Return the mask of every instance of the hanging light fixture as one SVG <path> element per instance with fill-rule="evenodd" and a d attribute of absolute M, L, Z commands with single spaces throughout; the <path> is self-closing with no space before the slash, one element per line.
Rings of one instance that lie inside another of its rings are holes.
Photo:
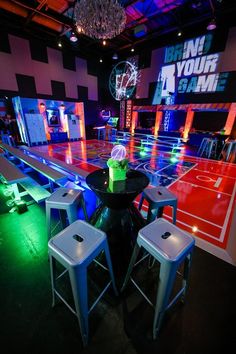
<path fill-rule="evenodd" d="M 126 21 L 126 16 L 125 9 L 121 6 L 117 0 L 81 0 L 76 3 L 74 11 L 74 17 L 76 24 L 77 28 L 82 28 L 84 34 L 90 37 L 97 39 L 109 39 L 113 38 L 118 35 L 124 30 Z"/>
<path fill-rule="evenodd" d="M 211 8 L 213 17 L 207 26 L 207 30 L 212 30 L 216 29 L 217 26 L 216 25 L 215 10 L 214 6 L 213 5 L 212 0 L 209 0 L 209 4 Z"/>

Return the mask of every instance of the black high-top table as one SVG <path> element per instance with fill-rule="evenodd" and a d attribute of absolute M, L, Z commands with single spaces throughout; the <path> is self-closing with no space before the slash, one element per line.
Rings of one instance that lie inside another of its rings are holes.
<path fill-rule="evenodd" d="M 87 184 L 100 200 L 101 202 L 90 219 L 90 223 L 96 227 L 106 232 L 108 240 L 115 275 L 118 281 L 122 281 L 127 269 L 134 244 L 136 240 L 138 232 L 145 224 L 145 220 L 139 211 L 135 206 L 133 202 L 138 195 L 146 188 L 149 183 L 148 177 L 142 172 L 134 170 L 128 170 L 126 174 L 127 177 L 125 181 L 118 181 L 112 183 L 109 179 L 109 168 L 105 169 L 97 170 L 89 174 L 86 179 Z"/>

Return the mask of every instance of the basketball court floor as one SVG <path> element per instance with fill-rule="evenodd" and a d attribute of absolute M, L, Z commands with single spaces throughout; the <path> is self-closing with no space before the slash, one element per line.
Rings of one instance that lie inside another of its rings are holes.
<path fill-rule="evenodd" d="M 139 170 L 145 173 L 149 178 L 151 186 L 161 185 L 166 187 L 176 195 L 178 200 L 177 225 L 181 228 L 186 230 L 195 236 L 197 246 L 229 263 L 236 265 L 236 229 L 235 225 L 236 179 L 236 164 L 202 158 L 195 156 L 187 155 L 187 146 L 182 146 L 181 150 L 163 148 L 157 144 L 143 146 L 131 139 L 123 143 L 126 147 L 129 158 L 129 168 Z M 91 140 L 36 146 L 32 147 L 32 152 L 37 151 L 45 153 L 58 160 L 58 164 L 62 161 L 84 170 L 89 173 L 97 169 L 107 167 L 107 161 L 110 155 L 114 143 L 102 140 Z M 164 217 L 171 221 L 171 208 L 167 207 L 164 210 Z M 144 202 L 142 212 L 145 216 L 147 206 Z M 134 203 L 138 204 L 139 196 Z"/>

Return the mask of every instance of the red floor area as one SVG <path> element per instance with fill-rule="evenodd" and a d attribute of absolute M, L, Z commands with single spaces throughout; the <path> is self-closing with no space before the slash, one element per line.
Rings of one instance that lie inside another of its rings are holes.
<path fill-rule="evenodd" d="M 230 226 L 232 217 L 232 213 L 235 207 L 236 177 L 236 165 L 234 164 L 200 158 L 192 156 L 181 155 L 176 163 L 174 177 L 168 187 L 177 196 L 178 200 L 177 225 L 182 228 L 187 230 L 198 238 L 206 241 L 210 244 L 222 249 L 227 247 Z M 113 145 L 109 142 L 93 140 L 83 142 L 75 142 L 34 147 L 31 149 L 46 152 L 59 161 L 63 161 L 76 166 L 88 172 L 91 172 L 98 168 L 106 167 L 106 162 L 109 157 Z M 137 169 L 142 168 L 141 170 L 157 175 L 162 174 L 164 170 L 173 169 L 173 165 L 169 161 L 173 154 L 166 152 L 160 151 L 155 147 L 143 156 L 142 155 L 139 148 L 132 142 L 126 145 L 128 153 L 131 155 L 130 162 L 136 163 Z M 167 207 L 164 211 L 164 216 L 171 219 L 171 209 Z M 183 162 L 193 164 L 187 168 L 183 168 Z M 166 178 L 172 179 L 171 173 L 169 174 Z M 143 209 L 145 212 L 146 208 L 144 203 Z M 166 160 L 163 166 L 163 159 Z"/>

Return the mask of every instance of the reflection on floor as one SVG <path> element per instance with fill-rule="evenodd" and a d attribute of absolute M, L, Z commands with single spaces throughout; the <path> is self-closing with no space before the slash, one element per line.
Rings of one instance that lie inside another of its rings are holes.
<path fill-rule="evenodd" d="M 185 145 L 178 149 L 167 150 L 156 145 L 142 146 L 135 141 L 131 140 L 125 143 L 129 158 L 129 168 L 136 169 L 143 171 L 149 177 L 150 185 L 162 185 L 167 187 L 177 196 L 178 200 L 177 225 L 191 233 L 196 237 L 196 244 L 203 249 L 232 264 L 236 264 L 236 251 L 232 248 L 230 239 L 233 232 L 231 225 L 236 201 L 236 164 L 229 163 L 201 158 L 189 154 L 189 147 Z M 33 151 L 41 151 L 56 159 L 78 167 L 88 172 L 91 172 L 98 168 L 102 168 L 107 167 L 106 163 L 114 143 L 98 140 L 89 140 L 82 142 L 74 142 L 31 147 Z M 171 218 L 171 209 L 167 207 L 164 211 L 164 215 L 167 219 Z M 143 209 L 144 214 L 147 209 L 145 203 Z"/>

